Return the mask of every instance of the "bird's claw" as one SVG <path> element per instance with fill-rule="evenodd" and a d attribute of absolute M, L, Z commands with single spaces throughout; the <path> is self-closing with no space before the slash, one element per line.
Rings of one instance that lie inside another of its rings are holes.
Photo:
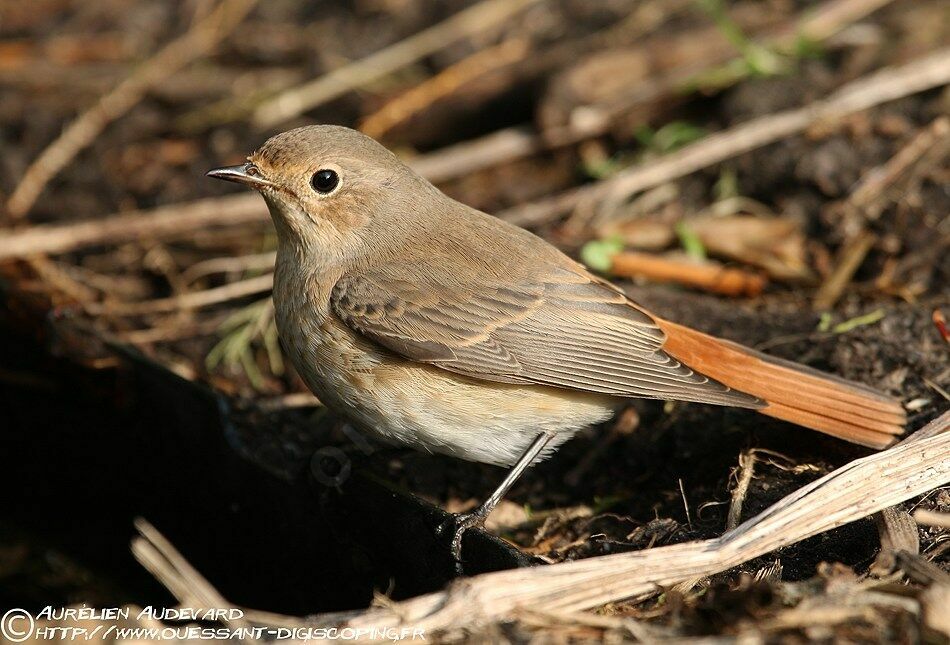
<path fill-rule="evenodd" d="M 455 565 L 456 574 L 460 576 L 464 574 L 461 550 L 463 534 L 470 528 L 483 528 L 487 514 L 482 508 L 478 508 L 471 512 L 455 514 L 437 527 L 436 534 L 441 537 L 447 534 L 451 526 L 452 536 L 449 546 Z"/>

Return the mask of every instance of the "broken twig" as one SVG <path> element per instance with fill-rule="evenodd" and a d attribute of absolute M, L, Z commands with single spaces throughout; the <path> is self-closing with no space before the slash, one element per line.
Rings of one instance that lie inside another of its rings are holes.
<path fill-rule="evenodd" d="M 875 243 L 877 238 L 874 234 L 868 231 L 862 231 L 853 238 L 847 242 L 840 252 L 840 258 L 834 269 L 816 293 L 813 307 L 817 310 L 827 310 L 832 308 L 842 295 L 856 272 Z"/>
<path fill-rule="evenodd" d="M 734 268 L 729 268 L 709 261 L 699 262 L 633 252 L 623 252 L 612 256 L 610 270 L 613 275 L 624 277 L 640 277 L 655 281 L 672 282 L 730 296 L 746 296 L 753 297 L 761 293 L 767 283 L 767 279 L 760 274 Z"/>

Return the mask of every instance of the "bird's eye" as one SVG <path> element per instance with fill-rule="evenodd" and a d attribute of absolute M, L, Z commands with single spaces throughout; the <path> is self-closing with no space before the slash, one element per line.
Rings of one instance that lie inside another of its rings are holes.
<path fill-rule="evenodd" d="M 335 171 L 327 169 L 323 169 L 315 172 L 311 179 L 311 185 L 318 193 L 327 194 L 333 191 L 339 185 L 339 176 Z"/>

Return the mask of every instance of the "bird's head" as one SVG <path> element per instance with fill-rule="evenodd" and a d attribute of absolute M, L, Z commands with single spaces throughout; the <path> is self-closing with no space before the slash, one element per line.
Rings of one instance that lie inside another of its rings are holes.
<path fill-rule="evenodd" d="M 437 202 L 445 197 L 406 166 L 391 152 L 371 138 L 349 128 L 322 125 L 297 128 L 269 138 L 244 164 L 210 170 L 208 176 L 243 184 L 258 190 L 265 199 L 276 227 L 280 246 L 288 246 L 303 259 L 326 263 L 353 261 L 370 253 L 382 252 L 419 228 Z"/>

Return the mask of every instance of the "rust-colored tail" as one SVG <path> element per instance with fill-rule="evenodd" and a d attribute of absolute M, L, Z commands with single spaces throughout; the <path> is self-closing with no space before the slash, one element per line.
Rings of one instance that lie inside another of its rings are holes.
<path fill-rule="evenodd" d="M 904 429 L 906 415 L 900 403 L 866 386 L 787 361 L 773 357 L 665 320 L 657 320 L 667 336 L 663 349 L 693 369 L 715 379 L 732 388 L 759 397 L 768 404 L 758 412 L 860 444 L 880 449 L 892 444 Z"/>

